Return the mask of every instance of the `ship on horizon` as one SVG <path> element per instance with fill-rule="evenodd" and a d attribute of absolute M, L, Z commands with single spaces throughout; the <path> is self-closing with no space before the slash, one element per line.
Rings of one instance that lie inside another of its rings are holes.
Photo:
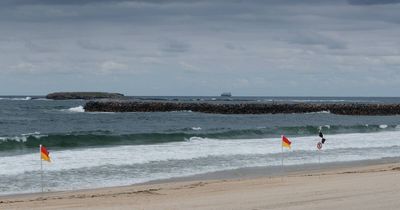
<path fill-rule="evenodd" d="M 221 95 L 221 97 L 232 97 L 231 92 L 223 92 Z"/>

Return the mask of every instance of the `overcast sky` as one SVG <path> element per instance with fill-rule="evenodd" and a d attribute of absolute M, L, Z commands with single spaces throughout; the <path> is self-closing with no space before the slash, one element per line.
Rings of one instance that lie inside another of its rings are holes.
<path fill-rule="evenodd" d="M 273 96 L 400 96 L 400 0 L 186 0 L 1 0 L 0 8 L 0 95 L 21 95 L 30 94 L 41 95 L 56 91 L 100 91 L 119 92 L 129 95 L 217 95 L 228 90 L 234 95 Z"/>

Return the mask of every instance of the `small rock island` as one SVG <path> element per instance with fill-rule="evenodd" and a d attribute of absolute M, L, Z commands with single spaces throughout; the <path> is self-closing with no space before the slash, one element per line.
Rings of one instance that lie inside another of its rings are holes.
<path fill-rule="evenodd" d="M 85 100 L 102 99 L 108 98 L 111 99 L 120 99 L 124 97 L 124 95 L 119 93 L 96 92 L 95 92 L 53 92 L 55 93 L 51 93 L 46 96 L 47 99 L 58 100 L 68 100 L 81 99 Z"/>

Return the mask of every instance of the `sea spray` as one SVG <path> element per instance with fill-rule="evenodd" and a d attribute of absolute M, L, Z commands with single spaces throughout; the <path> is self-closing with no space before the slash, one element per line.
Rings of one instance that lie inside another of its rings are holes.
<path fill-rule="evenodd" d="M 69 112 L 77 112 L 82 113 L 80 112 L 85 112 L 85 110 L 83 106 L 79 106 L 77 107 L 73 107 L 68 109 Z"/>

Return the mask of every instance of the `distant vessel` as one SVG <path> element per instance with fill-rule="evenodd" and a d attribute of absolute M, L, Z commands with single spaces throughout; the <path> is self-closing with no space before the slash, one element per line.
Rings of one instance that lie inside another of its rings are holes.
<path fill-rule="evenodd" d="M 230 92 L 223 92 L 221 95 L 221 97 L 231 97 L 232 96 Z"/>

